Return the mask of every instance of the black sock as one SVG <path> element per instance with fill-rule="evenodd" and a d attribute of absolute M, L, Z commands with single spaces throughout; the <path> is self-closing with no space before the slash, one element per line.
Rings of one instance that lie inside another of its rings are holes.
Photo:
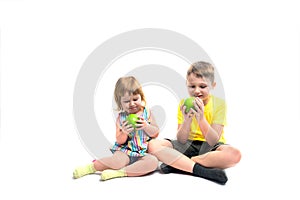
<path fill-rule="evenodd" d="M 215 182 L 220 184 L 225 185 L 228 179 L 226 175 L 224 170 L 213 168 L 208 168 L 204 167 L 201 165 L 197 163 L 196 163 L 193 168 L 193 174 L 196 176 L 204 178 Z"/>
<path fill-rule="evenodd" d="M 186 174 L 190 174 L 190 173 L 177 169 L 171 166 L 164 163 L 163 162 L 160 166 L 160 171 L 165 174 L 172 173 Z"/>

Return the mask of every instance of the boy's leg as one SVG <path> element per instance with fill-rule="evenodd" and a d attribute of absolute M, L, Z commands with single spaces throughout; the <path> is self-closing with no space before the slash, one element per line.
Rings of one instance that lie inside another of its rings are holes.
<path fill-rule="evenodd" d="M 150 155 L 147 155 L 138 159 L 137 161 L 132 164 L 128 165 L 125 167 L 119 170 L 104 170 L 101 175 L 101 180 L 108 180 L 114 178 L 124 177 L 126 176 L 130 177 L 135 176 L 141 176 L 149 173 L 152 172 L 157 169 L 158 162 L 157 158 L 152 155 L 148 154 Z"/>
<path fill-rule="evenodd" d="M 149 153 L 150 153 L 155 156 L 162 162 L 175 168 L 191 173 L 195 162 L 190 159 L 184 155 L 180 152 L 174 149 L 172 144 L 171 141 L 167 140 L 160 140 L 154 139 L 149 142 Z M 185 147 L 182 148 L 185 149 Z"/>
<path fill-rule="evenodd" d="M 231 167 L 235 165 L 239 162 L 241 158 L 241 154 L 239 150 L 229 145 L 220 145 L 213 151 L 208 152 L 201 155 L 195 156 L 191 158 L 195 162 L 207 167 L 212 167 L 216 168 L 225 169 Z"/>
<path fill-rule="evenodd" d="M 221 184 L 225 184 L 227 181 L 227 177 L 224 171 L 219 169 L 207 168 L 195 162 L 183 154 L 176 150 L 171 147 L 172 145 L 170 141 L 167 141 L 151 140 L 149 144 L 150 144 L 149 148 L 149 152 L 156 156 L 160 161 L 172 167 L 183 171 L 188 172 L 196 176 L 200 177 L 217 182 Z"/>

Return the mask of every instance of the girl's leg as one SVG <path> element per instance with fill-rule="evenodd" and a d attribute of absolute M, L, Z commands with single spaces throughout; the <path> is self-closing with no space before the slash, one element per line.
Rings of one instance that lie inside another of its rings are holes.
<path fill-rule="evenodd" d="M 85 166 L 82 166 L 75 169 L 73 173 L 73 178 L 79 178 L 88 174 L 92 174 L 96 172 L 97 171 L 102 171 L 106 169 L 119 169 L 125 166 L 129 163 L 129 158 L 125 153 L 118 151 L 116 151 L 112 156 L 108 157 L 102 158 L 93 162 Z"/>
<path fill-rule="evenodd" d="M 212 167 L 217 168 L 224 169 L 235 166 L 241 159 L 241 154 L 239 150 L 229 145 L 221 145 L 214 151 L 213 151 L 197 156 L 190 158 L 195 162 L 207 167 Z"/>
<path fill-rule="evenodd" d="M 158 165 L 158 160 L 155 156 L 148 154 L 132 164 L 125 167 L 124 169 L 127 175 L 127 176 L 131 177 L 134 176 L 140 176 L 145 175 L 156 170 Z"/>
<path fill-rule="evenodd" d="M 149 154 L 141 158 L 137 161 L 132 164 L 127 166 L 122 169 L 118 170 L 113 170 L 107 169 L 109 170 L 104 170 L 101 175 L 101 180 L 108 180 L 114 178 L 124 177 L 126 176 L 131 177 L 135 177 L 145 175 L 157 169 L 158 162 L 157 158 L 152 155 Z"/>
<path fill-rule="evenodd" d="M 102 171 L 108 169 L 120 169 L 129 164 L 129 159 L 128 155 L 123 152 L 119 151 L 116 151 L 112 156 L 99 159 L 99 160 L 94 161 L 94 167 L 96 170 L 97 171 Z"/>

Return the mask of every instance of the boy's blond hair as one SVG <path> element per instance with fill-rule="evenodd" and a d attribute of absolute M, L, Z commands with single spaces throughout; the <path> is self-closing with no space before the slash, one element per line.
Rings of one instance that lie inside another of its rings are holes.
<path fill-rule="evenodd" d="M 213 65 L 207 62 L 201 61 L 197 61 L 199 62 L 192 63 L 187 72 L 186 78 L 192 73 L 196 75 L 196 77 L 204 78 L 209 80 L 211 83 L 212 85 L 214 82 L 214 78 L 215 80 L 214 73 L 214 69 Z"/>

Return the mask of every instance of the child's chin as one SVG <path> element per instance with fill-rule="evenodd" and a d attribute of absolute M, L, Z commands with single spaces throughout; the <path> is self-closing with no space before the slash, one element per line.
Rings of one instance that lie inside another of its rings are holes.
<path fill-rule="evenodd" d="M 131 114 L 135 114 L 139 112 L 140 110 L 140 108 L 132 108 L 134 109 L 129 109 L 129 112 L 127 113 Z"/>

